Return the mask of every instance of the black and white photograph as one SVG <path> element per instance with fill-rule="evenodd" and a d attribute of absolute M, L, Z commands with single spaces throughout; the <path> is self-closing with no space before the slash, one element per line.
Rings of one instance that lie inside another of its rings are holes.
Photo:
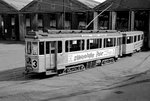
<path fill-rule="evenodd" d="M 150 101 L 150 0 L 0 0 L 0 101 Z"/>

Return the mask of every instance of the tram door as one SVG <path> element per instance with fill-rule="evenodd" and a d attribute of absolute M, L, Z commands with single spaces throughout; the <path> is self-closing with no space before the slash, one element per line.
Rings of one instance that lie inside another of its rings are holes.
<path fill-rule="evenodd" d="M 45 55 L 46 63 L 46 69 L 47 71 L 51 71 L 55 72 L 57 69 L 57 48 L 58 42 L 54 41 L 47 41 L 46 44 L 46 57 Z"/>
<path fill-rule="evenodd" d="M 122 38 L 120 36 L 117 40 L 117 41 L 119 48 L 119 55 L 122 56 Z"/>
<path fill-rule="evenodd" d="M 124 55 L 126 52 L 126 46 L 127 40 L 126 36 L 127 38 L 126 34 L 123 34 L 122 43 L 122 51 Z"/>

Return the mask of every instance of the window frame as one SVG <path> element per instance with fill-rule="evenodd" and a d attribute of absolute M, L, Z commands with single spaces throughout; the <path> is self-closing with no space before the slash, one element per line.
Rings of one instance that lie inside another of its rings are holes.
<path fill-rule="evenodd" d="M 40 41 L 38 46 L 39 48 L 39 55 L 45 55 L 45 41 Z M 43 43 L 43 47 L 44 47 L 42 51 L 40 50 L 42 49 L 40 45 L 42 43 Z M 41 54 L 41 52 L 42 52 L 42 53 Z"/>
<path fill-rule="evenodd" d="M 32 41 L 27 41 L 26 44 L 26 54 L 31 55 L 32 55 Z M 29 46 L 30 46 L 30 47 L 29 48 Z"/>
<path fill-rule="evenodd" d="M 87 48 L 86 46 L 87 50 L 94 49 L 102 48 L 102 38 L 91 38 L 93 39 L 89 39 L 85 40 L 87 41 Z M 95 43 L 96 47 L 91 47 L 90 40 L 94 41 L 93 42 L 93 46 Z"/>
<path fill-rule="evenodd" d="M 116 37 L 107 37 L 109 38 L 104 38 L 104 48 L 111 47 L 115 47 L 116 45 Z M 110 43 L 109 41 L 110 39 Z M 109 42 L 109 43 L 108 44 L 108 42 Z"/>
<path fill-rule="evenodd" d="M 142 40 L 141 39 L 140 35 L 138 35 L 138 41 Z"/>
<path fill-rule="evenodd" d="M 74 39 L 72 40 L 65 40 L 65 52 L 72 52 L 85 50 L 85 40 L 83 39 Z M 74 42 L 72 41 L 76 41 L 76 45 Z"/>
<path fill-rule="evenodd" d="M 135 34 L 134 38 L 134 42 L 137 42 L 137 36 Z"/>
<path fill-rule="evenodd" d="M 45 45 L 46 46 L 45 48 L 46 48 L 46 54 L 50 54 L 51 53 L 51 54 L 55 54 L 55 51 L 56 49 L 55 49 L 56 42 L 57 42 L 58 45 L 57 46 L 58 46 L 57 49 L 59 49 L 57 50 L 57 53 L 62 53 L 62 41 L 60 40 L 59 41 L 45 41 L 46 45 Z M 61 42 L 61 46 L 59 45 L 59 42 Z M 50 52 L 50 49 L 51 49 L 51 52 Z M 61 47 L 61 49 L 60 48 Z M 51 43 L 51 44 L 50 44 Z M 51 47 L 51 48 L 50 47 Z"/>
<path fill-rule="evenodd" d="M 128 36 L 127 35 L 126 40 L 126 44 L 130 44 L 133 43 L 133 36 Z M 128 37 L 130 38 L 130 41 L 128 43 Z"/>

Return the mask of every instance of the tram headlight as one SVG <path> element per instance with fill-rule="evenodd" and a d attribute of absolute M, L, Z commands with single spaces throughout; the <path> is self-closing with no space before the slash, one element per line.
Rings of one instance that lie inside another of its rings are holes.
<path fill-rule="evenodd" d="M 31 66 L 32 64 L 31 58 L 30 57 L 26 57 L 26 66 Z"/>
<path fill-rule="evenodd" d="M 31 59 L 32 58 L 28 57 L 26 59 L 26 64 L 31 65 Z"/>

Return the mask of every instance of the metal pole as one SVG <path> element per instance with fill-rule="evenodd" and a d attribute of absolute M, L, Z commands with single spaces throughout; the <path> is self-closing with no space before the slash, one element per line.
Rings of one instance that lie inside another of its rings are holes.
<path fill-rule="evenodd" d="M 86 29 L 89 27 L 92 22 L 104 12 L 111 7 L 113 3 L 110 4 L 110 5 L 99 14 L 86 26 Z"/>
<path fill-rule="evenodd" d="M 65 29 L 65 1 L 63 0 L 63 29 Z"/>

